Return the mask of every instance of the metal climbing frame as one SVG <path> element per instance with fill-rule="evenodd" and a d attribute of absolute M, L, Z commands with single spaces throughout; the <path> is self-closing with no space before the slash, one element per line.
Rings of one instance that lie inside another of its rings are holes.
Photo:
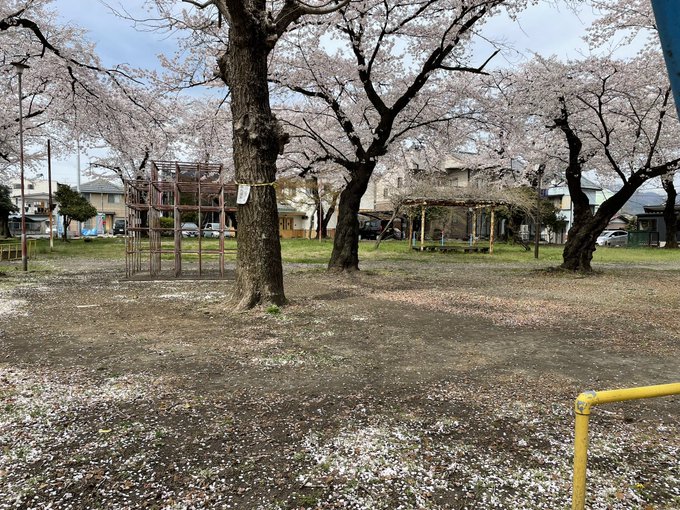
<path fill-rule="evenodd" d="M 223 166 L 219 164 L 152 161 L 148 177 L 125 180 L 125 189 L 127 220 L 126 249 L 126 276 L 130 278 L 148 268 L 149 277 L 161 276 L 163 255 L 173 254 L 173 272 L 175 277 L 181 277 L 183 258 L 187 256 L 198 261 L 198 277 L 203 276 L 204 270 L 203 264 L 205 254 L 213 259 L 217 256 L 219 263 L 219 276 L 224 277 L 225 232 L 227 213 L 236 211 L 235 199 L 237 188 L 235 184 L 225 182 Z M 220 221 L 218 249 L 204 247 L 202 224 L 206 218 Z M 197 239 L 183 248 L 182 224 L 189 220 L 185 219 L 190 212 L 197 220 Z M 161 217 L 170 217 L 174 219 L 173 226 L 162 226 Z M 171 246 L 164 238 L 173 237 Z"/>

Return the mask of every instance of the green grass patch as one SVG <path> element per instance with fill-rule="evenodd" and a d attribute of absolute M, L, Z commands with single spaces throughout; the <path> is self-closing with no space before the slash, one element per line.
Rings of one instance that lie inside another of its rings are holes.
<path fill-rule="evenodd" d="M 533 247 L 528 252 L 519 245 L 495 243 L 493 255 L 477 253 L 458 253 L 420 252 L 412 249 L 408 241 L 385 241 L 376 249 L 374 241 L 360 241 L 359 246 L 359 261 L 407 261 L 429 263 L 434 262 L 475 264 L 492 262 L 499 263 L 535 265 L 559 265 L 562 261 L 563 246 L 539 246 L 539 260 L 534 259 Z M 81 238 L 65 242 L 56 239 L 51 252 L 48 239 L 35 240 L 35 255 L 30 262 L 31 270 L 46 270 L 50 260 L 65 258 L 89 258 L 107 260 L 125 260 L 125 238 L 94 238 L 86 240 Z M 593 258 L 593 264 L 662 265 L 677 264 L 680 260 L 680 251 L 655 248 L 620 248 L 598 247 Z M 333 240 L 283 239 L 281 243 L 283 262 L 288 263 L 313 264 L 328 264 L 333 246 Z M 189 262 L 198 260 L 197 252 L 199 240 L 195 238 L 184 238 L 182 242 L 183 260 Z M 235 261 L 237 241 L 229 238 L 225 243 L 227 261 Z M 163 239 L 161 248 L 169 252 L 162 255 L 163 260 L 173 260 L 174 241 Z M 201 239 L 202 250 L 219 250 L 219 239 Z M 5 262 L 0 263 L 0 271 L 13 269 L 21 261 Z M 203 253 L 203 260 L 218 260 L 218 254 Z M 148 253 L 148 242 L 142 241 L 143 250 Z M 16 243 L 18 240 L 7 240 L 0 244 Z M 488 246 L 487 242 L 478 246 Z"/>

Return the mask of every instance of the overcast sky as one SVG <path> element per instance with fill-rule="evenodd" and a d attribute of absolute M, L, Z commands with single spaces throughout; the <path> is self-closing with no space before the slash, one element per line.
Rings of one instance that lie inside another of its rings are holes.
<path fill-rule="evenodd" d="M 150 68 L 157 67 L 157 54 L 162 53 L 171 54 L 174 49 L 174 41 L 165 35 L 153 32 L 141 32 L 134 29 L 129 21 L 116 17 L 103 2 L 82 0 L 55 0 L 53 4 L 65 22 L 70 22 L 87 30 L 89 39 L 96 43 L 98 52 L 105 65 L 110 66 L 123 63 L 136 67 Z M 543 55 L 556 55 L 562 58 L 576 58 L 589 51 L 582 39 L 585 30 L 596 16 L 590 9 L 584 8 L 577 15 L 569 9 L 541 5 L 528 8 L 516 23 L 504 15 L 490 20 L 482 32 L 491 39 L 501 39 L 523 54 L 539 53 Z M 54 165 L 55 179 L 72 184 L 76 183 L 76 155 L 65 161 L 57 161 Z M 519 53 L 508 51 L 497 57 L 495 66 L 515 65 L 521 58 Z M 492 48 L 481 45 L 478 51 L 480 62 L 490 55 Z M 81 158 L 81 168 L 86 168 L 91 154 L 82 153 Z M 117 8 L 121 5 L 120 1 L 110 0 L 109 4 Z M 126 8 L 133 9 L 134 2 L 125 2 Z M 85 182 L 89 179 L 83 174 L 80 181 Z M 134 14 L 143 13 L 138 7 Z"/>

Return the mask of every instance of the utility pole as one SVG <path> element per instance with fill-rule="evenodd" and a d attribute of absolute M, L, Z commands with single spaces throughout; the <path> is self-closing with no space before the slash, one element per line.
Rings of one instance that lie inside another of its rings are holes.
<path fill-rule="evenodd" d="M 80 136 L 77 132 L 77 138 L 76 142 L 77 148 L 77 192 L 80 193 L 81 189 L 81 163 Z M 78 221 L 77 223 L 78 231 L 78 237 L 82 236 L 82 222 Z"/>
<path fill-rule="evenodd" d="M 23 272 L 28 270 L 28 262 L 26 226 L 25 191 L 24 151 L 23 128 L 22 86 L 22 72 L 30 67 L 22 62 L 13 62 L 12 64 L 15 68 L 17 73 L 18 79 L 19 107 L 19 125 L 20 147 L 20 177 L 21 199 L 21 230 L 22 268 Z"/>
<path fill-rule="evenodd" d="M 54 251 L 53 250 L 53 206 L 52 197 L 51 174 L 51 142 L 48 138 L 47 145 L 48 173 L 48 198 L 49 220 L 49 228 L 50 252 Z"/>

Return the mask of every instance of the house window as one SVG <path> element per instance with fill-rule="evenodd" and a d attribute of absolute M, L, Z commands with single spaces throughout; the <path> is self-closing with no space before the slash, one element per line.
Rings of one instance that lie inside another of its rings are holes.
<path fill-rule="evenodd" d="M 19 189 L 21 188 L 21 184 L 20 183 L 16 183 L 14 184 L 13 185 L 13 189 Z"/>
<path fill-rule="evenodd" d="M 90 193 L 81 193 L 84 198 L 89 201 L 90 201 Z"/>
<path fill-rule="evenodd" d="M 389 198 L 389 190 L 388 188 L 384 188 L 383 193 L 383 197 L 385 198 Z"/>
<path fill-rule="evenodd" d="M 397 187 L 398 189 L 402 187 L 402 179 L 403 178 L 399 177 L 397 179 Z"/>
<path fill-rule="evenodd" d="M 122 197 L 121 195 L 115 194 L 108 194 L 108 203 L 113 204 L 117 204 L 121 203 Z"/>

